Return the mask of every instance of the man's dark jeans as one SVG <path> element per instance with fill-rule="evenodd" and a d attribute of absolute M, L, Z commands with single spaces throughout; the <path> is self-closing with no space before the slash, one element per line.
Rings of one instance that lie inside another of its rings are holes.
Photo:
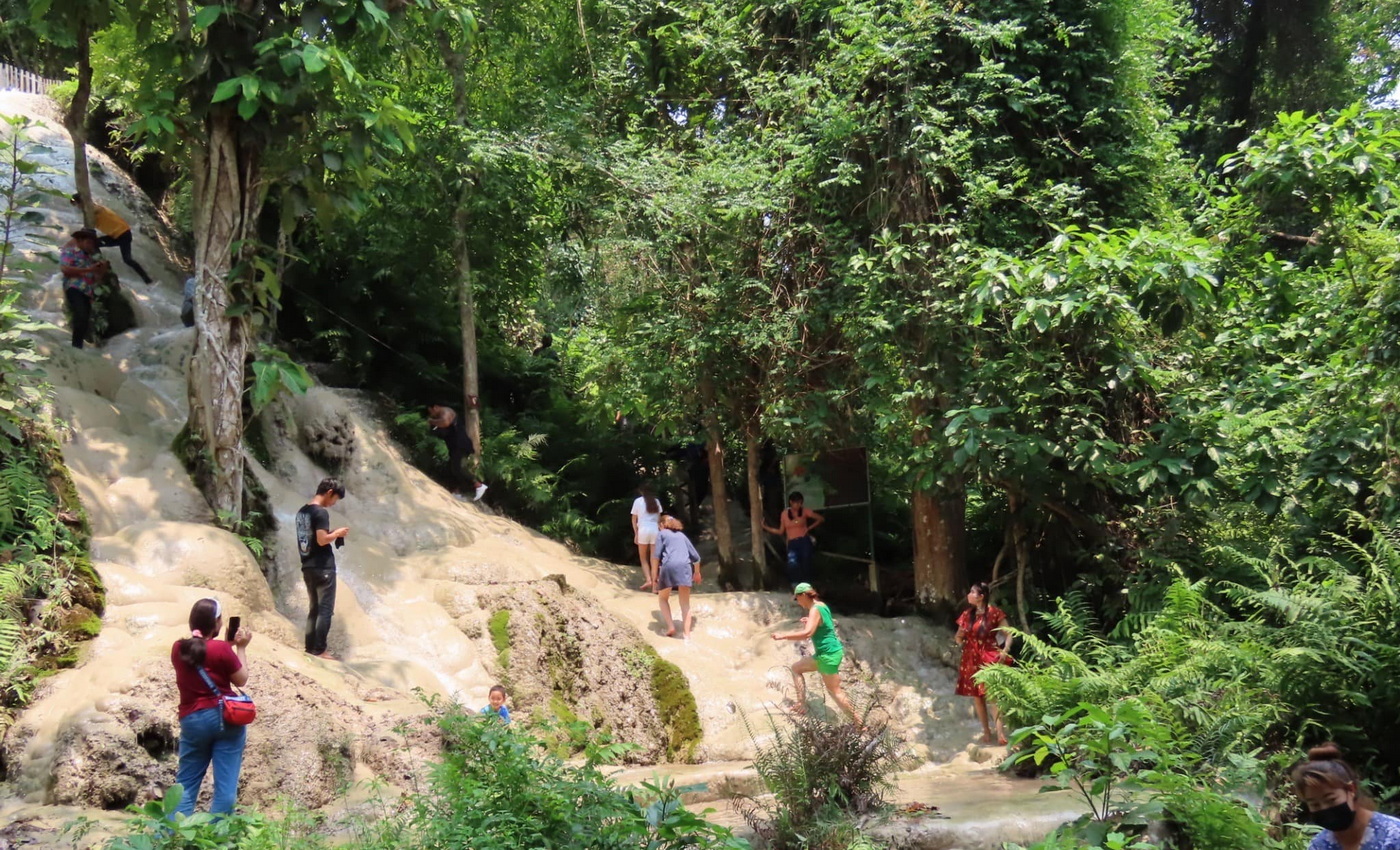
<path fill-rule="evenodd" d="M 336 587 L 336 569 L 306 568 L 303 573 L 309 600 L 309 607 L 305 630 L 305 652 L 318 655 L 327 651 L 327 641 L 334 610 Z"/>
<path fill-rule="evenodd" d="M 65 287 L 65 297 L 72 316 L 72 347 L 80 349 L 84 347 L 84 342 L 90 332 L 92 311 L 92 298 L 76 287 Z"/>
<path fill-rule="evenodd" d="M 103 236 L 99 238 L 99 247 L 118 247 L 124 263 L 136 271 L 145 283 L 150 284 L 152 279 L 142 266 L 135 261 L 132 252 L 133 232 L 129 230 L 119 237 Z"/>
<path fill-rule="evenodd" d="M 813 577 L 811 567 L 811 563 L 814 550 L 813 539 L 809 536 L 804 536 L 792 539 L 787 542 L 787 578 L 794 585 L 803 582 L 810 582 Z"/>

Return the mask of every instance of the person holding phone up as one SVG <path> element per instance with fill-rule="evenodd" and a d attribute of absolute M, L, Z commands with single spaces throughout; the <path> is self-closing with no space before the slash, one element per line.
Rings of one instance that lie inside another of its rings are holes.
<path fill-rule="evenodd" d="M 201 667 L 221 693 L 244 686 L 248 679 L 246 648 L 253 637 L 247 628 L 231 629 L 230 641 L 217 639 L 223 620 L 219 601 L 212 598 L 203 598 L 194 603 L 189 616 L 190 635 L 173 643 L 171 654 L 179 697 L 178 715 L 180 728 L 177 782 L 184 790 L 176 814 L 187 816 L 192 814 L 206 773 L 212 764 L 214 788 L 210 811 L 214 814 L 227 814 L 233 812 L 248 727 L 224 723 L 218 692 L 213 692 L 200 674 Z"/>

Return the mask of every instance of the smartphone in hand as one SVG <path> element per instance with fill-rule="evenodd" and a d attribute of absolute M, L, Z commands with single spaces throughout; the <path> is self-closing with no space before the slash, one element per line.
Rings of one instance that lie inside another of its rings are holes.
<path fill-rule="evenodd" d="M 229 618 L 225 639 L 228 642 L 233 642 L 241 625 L 241 618 L 237 616 L 233 616 Z"/>

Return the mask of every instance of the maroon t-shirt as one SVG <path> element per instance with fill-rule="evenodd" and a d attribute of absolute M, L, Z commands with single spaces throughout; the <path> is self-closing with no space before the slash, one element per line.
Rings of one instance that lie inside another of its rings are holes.
<path fill-rule="evenodd" d="M 218 700 L 195 668 L 190 667 L 180 658 L 178 640 L 172 647 L 171 658 L 175 671 L 177 685 L 180 697 L 178 715 L 180 719 L 194 712 L 218 706 Z M 224 696 L 231 694 L 230 676 L 241 669 L 242 664 L 231 644 L 221 640 L 207 640 L 204 668 Z"/>

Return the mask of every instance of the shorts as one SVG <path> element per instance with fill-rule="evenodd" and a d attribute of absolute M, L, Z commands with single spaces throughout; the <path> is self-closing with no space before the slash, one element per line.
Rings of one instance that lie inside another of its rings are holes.
<path fill-rule="evenodd" d="M 832 653 L 812 656 L 818 671 L 821 675 L 830 675 L 837 674 L 844 657 L 844 650 Z"/>
<path fill-rule="evenodd" d="M 690 564 L 678 566 L 663 565 L 659 571 L 657 583 L 658 589 L 667 588 L 675 590 L 681 587 L 690 587 L 693 583 L 693 569 Z"/>
<path fill-rule="evenodd" d="M 636 534 L 635 539 L 635 543 L 639 545 L 653 545 L 657 542 L 658 534 L 658 530 L 643 530 L 639 529 Z"/>

